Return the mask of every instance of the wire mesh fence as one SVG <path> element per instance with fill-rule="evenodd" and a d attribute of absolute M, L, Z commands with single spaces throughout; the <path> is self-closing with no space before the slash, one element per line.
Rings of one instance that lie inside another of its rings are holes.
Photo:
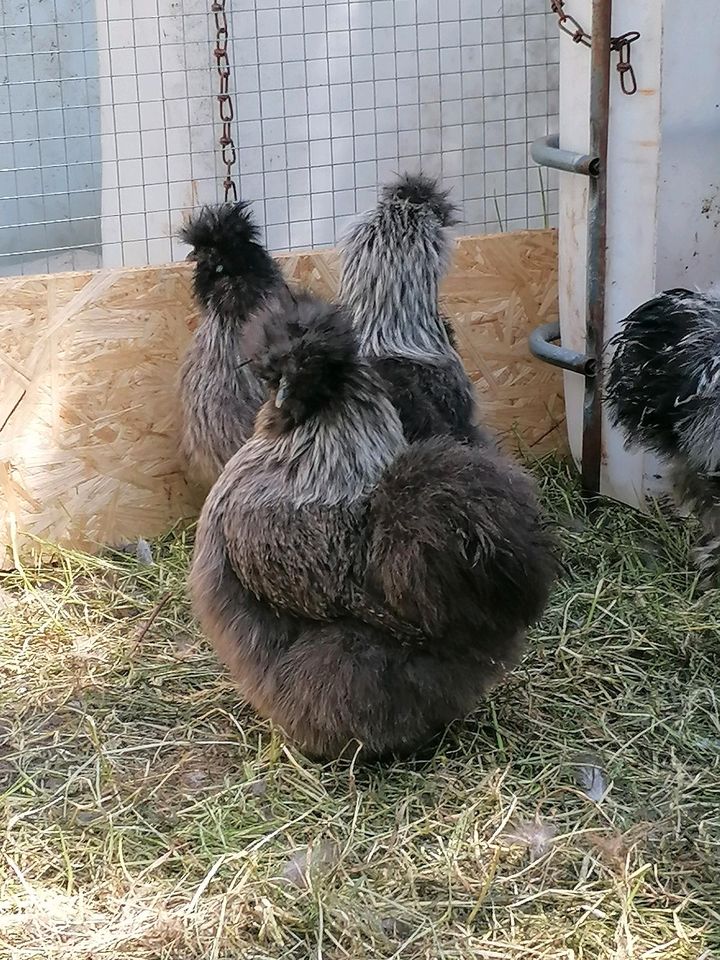
<path fill-rule="evenodd" d="M 554 221 L 558 189 L 529 160 L 529 143 L 556 125 L 558 76 L 557 24 L 543 0 L 236 0 L 228 5 L 234 140 L 238 148 L 235 174 L 241 196 L 253 201 L 272 250 L 332 245 L 353 215 L 373 203 L 378 184 L 396 171 L 421 169 L 441 177 L 461 209 L 464 232 L 477 233 L 541 226 Z M 224 173 L 220 160 L 215 28 L 209 0 L 3 0 L 0 29 L 0 274 L 13 274 L 163 262 L 185 254 L 172 236 L 184 212 L 197 204 L 219 200 Z"/>

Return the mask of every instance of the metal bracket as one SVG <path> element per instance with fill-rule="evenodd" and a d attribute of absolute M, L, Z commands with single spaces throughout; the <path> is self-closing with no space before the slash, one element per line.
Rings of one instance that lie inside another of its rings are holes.
<path fill-rule="evenodd" d="M 543 324 L 531 332 L 528 343 L 530 351 L 536 358 L 551 365 L 582 375 L 588 378 L 595 376 L 596 362 L 594 358 L 570 350 L 560 345 L 560 327 L 558 322 Z M 531 147 L 531 157 L 538 165 L 595 178 L 600 175 L 600 161 L 598 157 L 561 149 L 559 145 L 559 134 L 555 133 L 535 140 Z"/>
<path fill-rule="evenodd" d="M 553 366 L 579 374 L 584 377 L 594 377 L 596 365 L 594 358 L 559 345 L 560 335 L 560 323 L 545 323 L 531 332 L 527 342 L 534 357 Z M 545 137 L 541 137 L 531 145 L 530 154 L 534 161 L 542 167 L 551 167 L 555 170 L 564 170 L 568 173 L 578 173 L 586 177 L 597 177 L 600 173 L 600 158 L 581 153 L 560 149 L 560 134 L 552 133 Z"/>
<path fill-rule="evenodd" d="M 559 324 L 540 326 L 530 336 L 530 351 L 545 362 L 585 375 L 581 466 L 583 491 L 589 502 L 594 503 L 599 493 L 602 457 L 602 425 L 600 361 L 604 339 L 605 290 L 607 262 L 607 159 L 611 58 L 611 50 L 622 38 L 612 39 L 612 0 L 592 0 L 592 43 L 586 34 L 591 51 L 590 94 L 590 155 L 578 154 L 560 149 L 558 133 L 535 141 L 531 148 L 531 155 L 538 164 L 588 177 L 588 242 L 586 292 L 587 296 L 586 355 L 578 354 L 559 346 Z M 632 93 L 623 76 L 632 77 L 629 61 L 629 45 L 638 37 L 625 35 L 621 58 L 621 80 L 625 92 Z M 563 13 L 563 3 L 559 0 L 552 5 L 561 18 L 561 25 L 572 19 Z M 574 39 L 582 41 L 579 33 Z"/>
<path fill-rule="evenodd" d="M 600 176 L 600 159 L 596 156 L 586 155 L 559 148 L 559 134 L 555 133 L 535 140 L 531 146 L 531 158 L 539 165 L 551 168 L 592 177 Z"/>
<path fill-rule="evenodd" d="M 557 367 L 588 377 L 594 377 L 596 372 L 596 362 L 593 358 L 558 345 L 560 338 L 560 323 L 556 321 L 536 327 L 529 335 L 528 343 L 531 354 L 540 360 Z"/>

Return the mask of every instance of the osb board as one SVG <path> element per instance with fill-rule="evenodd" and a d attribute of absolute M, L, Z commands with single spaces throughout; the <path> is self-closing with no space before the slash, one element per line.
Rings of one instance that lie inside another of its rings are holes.
<path fill-rule="evenodd" d="M 21 553 L 46 553 L 43 543 L 88 550 L 95 546 L 157 535 L 198 510 L 197 499 L 184 480 L 176 456 L 176 376 L 179 361 L 198 318 L 191 296 L 191 266 L 180 264 L 161 267 L 0 280 L 0 567 L 11 565 Z M 561 375 L 529 357 L 526 342 L 528 330 L 557 316 L 556 236 L 551 230 L 462 239 L 443 296 L 443 308 L 456 324 L 463 358 L 477 387 L 484 422 L 536 452 L 565 447 Z M 336 291 L 338 273 L 336 255 L 331 251 L 281 257 L 289 277 L 327 296 Z"/>

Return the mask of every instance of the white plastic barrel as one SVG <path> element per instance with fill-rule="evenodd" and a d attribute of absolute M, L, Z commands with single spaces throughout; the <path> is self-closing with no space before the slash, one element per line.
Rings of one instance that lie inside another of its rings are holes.
<path fill-rule="evenodd" d="M 705 288 L 720 281 L 720 4 L 715 0 L 695 0 L 691 12 L 682 0 L 614 0 L 612 33 L 614 37 L 635 30 L 642 34 L 630 50 L 639 90 L 631 97 L 621 91 L 614 53 L 611 86 L 608 169 L 608 232 L 605 337 L 609 339 L 629 312 L 658 291 L 672 287 Z M 584 351 L 586 318 L 587 182 L 583 176 L 561 172 L 559 221 L 560 319 L 563 345 Z M 601 492 L 620 501 L 640 507 L 667 485 L 662 468 L 651 455 L 627 452 L 622 435 L 604 417 Z M 589 147 L 590 52 L 562 33 L 560 56 L 560 148 L 586 153 Z M 576 462 L 581 456 L 583 381 L 577 374 L 565 374 L 565 393 L 570 444 Z M 592 32 L 591 0 L 566 0 L 566 11 Z"/>

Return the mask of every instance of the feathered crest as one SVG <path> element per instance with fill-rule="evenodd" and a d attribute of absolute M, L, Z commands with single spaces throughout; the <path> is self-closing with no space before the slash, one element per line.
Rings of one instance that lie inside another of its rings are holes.
<path fill-rule="evenodd" d="M 403 174 L 393 183 L 388 184 L 381 190 L 380 205 L 397 202 L 406 204 L 412 207 L 417 207 L 419 213 L 430 212 L 438 219 L 443 227 L 450 227 L 459 223 L 457 207 L 449 200 L 449 191 L 440 188 L 437 180 L 424 174 Z"/>
<path fill-rule="evenodd" d="M 187 258 L 195 262 L 194 284 L 196 296 L 203 306 L 213 308 L 228 319 L 243 320 L 248 312 L 252 311 L 269 291 L 282 282 L 281 271 L 260 240 L 261 232 L 246 201 L 213 206 L 205 206 L 188 218 L 178 234 L 179 238 L 193 248 Z"/>
<path fill-rule="evenodd" d="M 246 329 L 243 342 L 244 350 L 257 376 L 266 381 L 275 392 L 274 402 L 277 409 L 286 412 L 293 422 L 299 422 L 341 394 L 349 375 L 358 367 L 357 344 L 350 319 L 343 308 L 323 301 L 307 293 L 294 293 L 287 289 L 271 300 Z"/>
<path fill-rule="evenodd" d="M 205 205 L 188 217 L 178 233 L 179 239 L 191 246 L 195 254 L 212 251 L 221 254 L 230 250 L 239 248 L 248 243 L 257 243 L 260 236 L 260 230 L 255 221 L 247 200 L 213 206 Z"/>

